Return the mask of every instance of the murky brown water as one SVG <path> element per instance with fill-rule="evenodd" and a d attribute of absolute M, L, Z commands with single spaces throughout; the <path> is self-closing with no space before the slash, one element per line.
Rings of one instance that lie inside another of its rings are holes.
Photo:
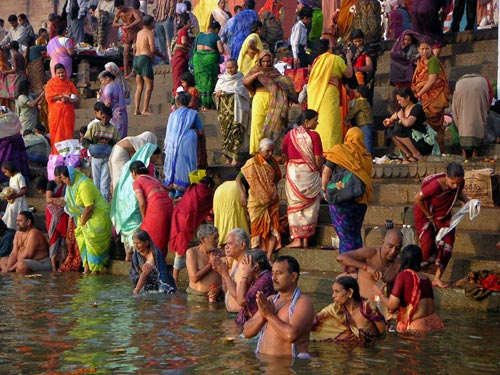
<path fill-rule="evenodd" d="M 123 374 L 380 374 L 497 374 L 500 370 L 500 314 L 470 313 L 440 311 L 446 325 L 446 330 L 426 337 L 402 337 L 392 333 L 370 348 L 347 348 L 335 344 L 313 343 L 310 348 L 313 356 L 312 361 L 298 361 L 292 365 L 288 360 L 259 360 L 254 356 L 255 340 L 243 340 L 238 337 L 232 319 L 221 306 L 214 307 L 204 303 L 187 301 L 186 294 L 181 292 L 173 296 L 156 294 L 133 297 L 128 278 L 116 276 L 85 276 L 77 274 L 53 274 L 35 278 L 28 278 L 11 275 L 0 275 L 0 374 L 77 374 L 87 372 Z M 326 296 L 316 297 L 316 306 L 318 310 L 330 301 Z M 235 344 L 227 345 L 221 339 L 227 336 L 236 336 Z"/>

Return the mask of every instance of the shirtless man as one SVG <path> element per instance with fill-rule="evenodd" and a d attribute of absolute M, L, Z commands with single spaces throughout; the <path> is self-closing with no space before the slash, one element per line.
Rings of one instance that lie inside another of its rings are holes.
<path fill-rule="evenodd" d="M 152 16 L 146 15 L 143 20 L 143 25 L 142 29 L 137 35 L 137 39 L 133 64 L 133 70 L 136 75 L 136 84 L 137 86 L 135 96 L 135 115 L 151 115 L 152 113 L 148 111 L 150 100 L 154 85 L 154 81 L 153 62 L 155 55 L 162 56 L 155 48 L 154 26 L 154 19 Z M 145 94 L 142 113 L 139 110 L 142 93 L 145 85 Z"/>
<path fill-rule="evenodd" d="M 403 238 L 401 231 L 397 229 L 392 229 L 387 231 L 381 247 L 364 247 L 356 250 L 341 254 L 337 257 L 337 261 L 343 265 L 358 268 L 358 276 L 357 280 L 360 288 L 360 292 L 361 296 L 370 300 L 374 301 L 373 286 L 380 279 L 388 285 L 390 291 L 400 268 L 400 263 L 395 261 L 401 250 Z"/>
<path fill-rule="evenodd" d="M 116 11 L 112 25 L 115 29 L 121 27 L 125 37 L 124 49 L 123 53 L 124 75 L 125 78 L 129 78 L 128 72 L 129 56 L 131 48 L 135 44 L 138 33 L 141 29 L 143 20 L 140 12 L 136 9 L 125 6 L 124 0 L 115 0 L 114 4 Z"/>
<path fill-rule="evenodd" d="M 186 254 L 186 263 L 189 281 L 189 286 L 186 293 L 207 297 L 208 294 L 209 299 L 215 301 L 221 289 L 222 283 L 221 275 L 214 271 L 210 262 L 213 258 L 217 256 L 218 242 L 219 237 L 217 228 L 211 225 L 201 225 L 198 230 L 197 235 L 200 245 L 187 249 Z"/>
<path fill-rule="evenodd" d="M 221 275 L 223 283 L 223 288 L 225 292 L 225 302 L 227 311 L 236 313 L 240 311 L 241 307 L 237 301 L 237 283 L 241 283 L 243 275 L 239 267 L 240 262 L 242 261 L 250 243 L 249 235 L 242 228 L 236 228 L 227 235 L 225 249 L 226 259 L 215 257 L 211 263 L 214 270 Z M 227 261 L 227 257 L 231 258 L 234 260 L 230 269 Z"/>
<path fill-rule="evenodd" d="M 272 267 L 273 286 L 279 294 L 266 298 L 258 291 L 257 298 L 258 312 L 249 320 L 245 323 L 243 333 L 245 338 L 254 337 L 260 332 L 256 353 L 260 355 L 285 356 L 291 356 L 295 358 L 309 358 L 308 348 L 309 344 L 309 337 L 315 316 L 313 303 L 308 297 L 301 293 L 297 286 L 300 273 L 300 266 L 296 259 L 290 256 L 280 256 L 275 261 Z"/>
<path fill-rule="evenodd" d="M 32 272 L 40 272 L 45 271 L 50 272 L 52 268 L 49 256 L 48 243 L 42 232 L 34 227 L 34 217 L 32 213 L 28 211 L 21 211 L 17 217 L 16 222 L 18 230 L 14 237 L 13 249 L 9 257 L 7 265 L 7 272 L 27 273 Z"/>

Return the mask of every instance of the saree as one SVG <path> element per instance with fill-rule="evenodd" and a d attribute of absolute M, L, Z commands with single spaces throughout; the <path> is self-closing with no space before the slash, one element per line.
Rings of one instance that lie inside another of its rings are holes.
<path fill-rule="evenodd" d="M 380 335 L 375 326 L 375 332 L 359 329 L 350 323 L 352 319 L 349 312 L 345 306 L 336 303 L 332 303 L 321 310 L 317 315 L 321 317 L 318 326 L 311 332 L 310 339 L 313 341 L 334 341 L 338 343 L 356 343 L 362 345 L 367 345 L 373 342 Z M 362 316 L 374 324 L 377 322 L 385 321 L 384 317 L 373 303 L 366 299 L 363 299 L 359 305 L 359 310 Z"/>
<path fill-rule="evenodd" d="M 360 248 L 363 244 L 361 233 L 362 224 L 367 210 L 367 204 L 371 198 L 372 190 L 371 176 L 372 166 L 372 159 L 364 144 L 364 135 L 362 131 L 359 127 L 352 127 L 347 133 L 343 144 L 336 145 L 330 150 L 326 152 L 326 159 L 334 164 L 351 172 L 359 178 L 365 185 L 365 193 L 355 201 L 338 203 L 329 205 L 332 222 L 340 241 L 339 252 L 342 253 Z"/>
<path fill-rule="evenodd" d="M 249 46 L 252 41 L 254 42 L 256 47 L 259 51 L 263 50 L 262 42 L 260 36 L 256 33 L 252 33 L 245 39 L 240 51 L 237 62 L 239 71 L 244 75 L 247 75 L 251 68 L 255 66 L 259 58 L 259 54 L 256 54 L 252 57 L 247 53 L 250 52 Z"/>
<path fill-rule="evenodd" d="M 156 148 L 156 144 L 146 143 L 127 162 L 121 164 L 121 170 L 114 188 L 113 197 L 111 203 L 111 209 L 110 213 L 111 219 L 117 233 L 121 234 L 121 240 L 129 249 L 133 249 L 133 236 L 139 228 L 143 220 L 139 207 L 137 199 L 131 199 L 134 197 L 133 180 L 129 170 L 130 163 L 138 160 L 143 162 L 145 166 L 149 165 L 151 156 Z M 128 152 L 125 151 L 128 159 L 129 157 Z M 117 146 L 114 146 L 111 156 L 113 152 Z"/>
<path fill-rule="evenodd" d="M 422 181 L 421 193 L 429 210 L 434 217 L 436 228 L 431 224 L 424 213 L 416 203 L 414 206 L 414 211 L 415 225 L 424 261 L 435 260 L 436 264 L 444 270 L 451 258 L 455 239 L 455 230 L 453 230 L 436 243 L 436 236 L 441 227 L 450 227 L 451 213 L 452 209 L 464 187 L 464 183 L 456 189 L 443 188 L 438 179 L 446 177 L 445 172 L 428 176 Z"/>
<path fill-rule="evenodd" d="M 42 57 L 33 61 L 28 62 L 27 67 L 27 78 L 31 85 L 31 91 L 37 93 L 41 92 L 44 88 L 44 86 L 47 82 L 47 78 Z"/>
<path fill-rule="evenodd" d="M 66 210 L 71 217 L 76 221 L 75 235 L 83 264 L 87 263 L 91 272 L 104 270 L 108 260 L 111 237 L 111 228 L 112 226 L 109 214 L 109 205 L 104 199 L 92 181 L 80 171 L 72 167 L 68 167 L 70 177 L 71 185 L 67 186 L 65 195 L 66 205 Z M 85 208 L 92 204 L 94 207 L 90 217 L 84 226 L 81 223 L 81 217 Z"/>
<path fill-rule="evenodd" d="M 227 158 L 236 159 L 240 150 L 245 144 L 248 129 L 250 108 L 250 100 L 248 92 L 242 83 L 243 75 L 240 71 L 232 75 L 225 73 L 218 80 L 214 90 L 215 93 L 221 91 L 223 95 L 214 97 L 214 101 L 218 112 L 217 115 L 222 131 L 222 152 Z"/>
<path fill-rule="evenodd" d="M 432 88 L 422 95 L 421 100 L 422 106 L 424 110 L 429 124 L 438 134 L 438 143 L 442 146 L 444 143 L 444 130 L 443 125 L 444 115 L 444 111 L 449 105 L 448 97 L 449 93 L 449 84 L 445 69 L 441 63 L 435 56 L 431 56 L 429 60 L 424 62 L 422 58 L 418 59 L 417 64 L 411 83 L 411 88 L 413 92 L 418 93 L 427 82 L 429 78 L 429 74 L 428 65 L 432 58 L 439 62 L 439 72 L 437 79 Z"/>
<path fill-rule="evenodd" d="M 212 10 L 216 8 L 219 0 L 205 0 L 203 1 L 198 1 L 197 4 L 193 4 L 193 11 L 192 13 L 196 16 L 199 21 L 199 32 L 203 32 L 207 31 L 209 24 Z"/>
<path fill-rule="evenodd" d="M 143 287 L 144 291 L 148 292 L 155 291 L 168 294 L 176 292 L 177 288 L 171 273 L 168 268 L 164 256 L 154 244 L 150 244 L 151 252 L 152 250 L 155 263 L 153 271 L 149 275 Z M 142 268 L 147 261 L 136 249 L 133 254 L 131 268 L 129 274 L 133 287 L 135 288 L 142 272 Z"/>
<path fill-rule="evenodd" d="M 421 292 L 420 285 L 420 278 L 416 272 L 410 269 L 406 269 L 401 272 L 407 272 L 411 274 L 413 281 L 413 286 L 411 294 L 411 299 L 407 303 L 406 307 L 399 307 L 397 321 L 397 332 L 428 332 L 434 330 L 440 330 L 445 328 L 440 317 L 435 312 L 429 315 L 418 319 L 413 319 L 414 314 L 420 300 Z"/>
<path fill-rule="evenodd" d="M 248 215 L 246 207 L 242 206 L 240 202 L 240 191 L 235 181 L 226 181 L 220 185 L 215 191 L 213 201 L 214 225 L 218 228 L 219 236 L 219 245 L 221 246 L 225 243 L 227 235 L 235 228 L 241 228 L 248 234 L 249 230 L 247 218 Z"/>
<path fill-rule="evenodd" d="M 263 13 L 267 11 L 272 12 L 274 15 L 276 20 L 281 20 L 282 11 L 283 5 L 275 0 L 266 0 L 265 4 L 262 7 L 258 12 L 259 17 L 263 18 L 262 17 Z"/>
<path fill-rule="evenodd" d="M 341 2 L 341 3 L 337 19 L 337 29 L 336 36 L 342 38 L 343 41 L 347 41 L 350 40 L 350 36 L 353 29 L 354 12 L 351 12 L 351 8 L 355 6 L 358 0 L 345 0 Z"/>
<path fill-rule="evenodd" d="M 277 242 L 275 249 L 281 248 L 281 241 L 279 219 L 279 198 L 276 184 L 282 175 L 277 161 L 273 158 L 267 162 L 260 154 L 256 154 L 255 156 L 248 160 L 240 170 L 250 187 L 248 195 L 248 199 L 247 208 L 249 213 L 251 225 L 251 248 L 267 248 L 266 245 L 271 236 L 275 237 Z"/>
<path fill-rule="evenodd" d="M 50 66 L 51 74 L 54 79 L 55 73 L 54 68 L 56 64 L 60 63 L 64 65 L 66 71 L 67 77 L 72 77 L 72 56 L 68 54 L 67 49 L 74 47 L 72 40 L 69 38 L 62 37 L 64 44 L 61 43 L 59 36 L 56 36 L 50 40 L 47 46 L 47 52 L 50 57 Z"/>
<path fill-rule="evenodd" d="M 61 246 L 67 237 L 68 227 L 68 215 L 64 211 L 64 207 L 52 204 L 47 204 L 46 209 L 46 227 L 49 239 L 49 255 L 52 257 L 58 254 Z M 53 192 L 53 197 L 56 198 L 63 197 L 65 193 L 65 184 L 61 184 L 56 186 Z M 63 259 L 61 259 L 61 263 L 63 263 Z"/>
<path fill-rule="evenodd" d="M 75 116 L 75 112 L 74 105 L 70 103 L 65 103 L 59 100 L 54 102 L 51 98 L 63 94 L 73 94 L 78 95 L 78 91 L 73 83 L 67 79 L 62 80 L 56 77 L 49 80 L 45 89 L 45 95 L 48 105 L 48 110 L 49 114 L 48 118 L 51 140 L 51 154 L 59 155 L 59 153 L 56 148 L 56 143 L 65 140 L 74 138 Z"/>
<path fill-rule="evenodd" d="M 211 12 L 211 17 L 220 24 L 221 32 L 227 22 L 231 17 L 230 13 L 229 13 L 225 10 L 220 9 L 218 6 Z"/>
<path fill-rule="evenodd" d="M 340 105 L 340 93 L 341 81 L 346 65 L 342 58 L 331 53 L 324 53 L 315 60 L 312 66 L 307 88 L 308 94 L 308 108 L 317 111 L 319 115 L 318 120 L 318 125 L 315 131 L 320 135 L 324 151 L 328 150 L 335 145 L 342 143 L 342 125 Z"/>
<path fill-rule="evenodd" d="M 259 20 L 258 14 L 253 10 L 248 9 L 244 9 L 233 17 L 234 21 L 231 23 L 231 27 L 229 31 L 232 35 L 231 58 L 238 60 L 241 48 L 246 38 L 250 34 L 252 22 Z"/>
<path fill-rule="evenodd" d="M 165 257 L 168 250 L 168 237 L 170 232 L 173 210 L 172 200 L 170 198 L 168 192 L 164 189 L 153 192 L 159 188 L 163 187 L 157 179 L 148 175 L 139 175 L 133 183 L 134 192 L 138 192 L 142 193 L 146 202 L 146 213 L 139 228 L 149 233 L 153 242 L 161 251 Z"/>
<path fill-rule="evenodd" d="M 220 57 L 219 51 L 195 50 L 193 55 L 194 77 L 195 75 L 196 88 L 199 92 L 200 96 L 200 102 L 202 106 L 210 110 L 213 106 L 212 94 L 216 85 L 218 75 L 220 71 L 219 65 Z"/>
<path fill-rule="evenodd" d="M 181 199 L 175 207 L 173 211 L 169 242 L 169 249 L 180 257 L 184 256 L 189 244 L 193 237 L 197 229 L 207 217 L 213 206 L 213 192 L 203 183 L 190 185 Z"/>
<path fill-rule="evenodd" d="M 273 57 L 269 51 L 262 51 L 259 56 L 256 66 L 250 69 L 247 76 L 262 72 L 263 74 L 258 77 L 259 83 L 266 88 L 268 92 L 257 91 L 253 85 L 246 87 L 250 94 L 254 96 L 252 103 L 251 132 L 250 137 L 250 154 L 256 154 L 259 150 L 259 143 L 262 138 L 269 138 L 276 142 L 282 137 L 288 114 L 289 102 L 295 101 L 297 96 L 295 90 L 293 82 L 289 77 L 282 75 L 275 67 L 265 68 L 261 66 L 261 60 L 266 56 Z"/>
<path fill-rule="evenodd" d="M 20 133 L 22 126 L 18 116 L 12 112 L 8 112 L 0 116 L 0 164 L 6 161 L 13 161 L 17 168 L 23 176 L 28 177 L 30 174 L 28 159 L 23 139 Z M 0 173 L 0 183 L 3 183 L 9 179 L 2 173 Z"/>
<path fill-rule="evenodd" d="M 391 57 L 389 78 L 391 84 L 397 86 L 408 85 L 412 80 L 415 68 L 413 61 L 418 54 L 418 51 L 414 43 L 405 49 L 401 46 L 406 35 L 409 35 L 413 38 L 418 41 L 425 39 L 424 35 L 419 34 L 412 30 L 404 30 L 394 43 L 394 44 L 390 52 L 390 59 Z"/>
<path fill-rule="evenodd" d="M 165 157 L 164 166 L 165 185 L 170 186 L 177 190 L 185 191 L 190 184 L 189 173 L 197 169 L 197 135 L 194 129 L 197 116 L 196 111 L 185 107 L 181 107 L 172 112 L 169 117 L 164 144 Z"/>
<path fill-rule="evenodd" d="M 109 101 L 113 113 L 112 117 L 111 122 L 117 129 L 120 135 L 121 140 L 127 136 L 128 128 L 128 121 L 127 108 L 125 100 L 125 94 L 121 85 L 117 82 L 112 82 L 107 84 L 103 90 L 101 95 L 100 100 L 105 103 Z"/>
<path fill-rule="evenodd" d="M 174 93 L 176 92 L 177 88 L 181 86 L 181 75 L 189 70 L 189 51 L 191 47 L 190 39 L 188 33 L 187 29 L 182 28 L 178 33 L 177 38 L 173 52 L 172 61 L 171 61 L 173 88 Z M 186 44 L 182 44 L 182 37 L 186 37 Z"/>
<path fill-rule="evenodd" d="M 302 156 L 301 159 L 295 159 L 289 158 L 287 162 L 286 177 L 286 182 L 285 187 L 288 204 L 287 212 L 291 238 L 307 238 L 312 236 L 315 232 L 319 211 L 320 203 L 321 175 L 318 170 L 315 161 L 312 138 L 304 127 L 300 126 L 289 132 L 290 141 L 293 146 Z"/>

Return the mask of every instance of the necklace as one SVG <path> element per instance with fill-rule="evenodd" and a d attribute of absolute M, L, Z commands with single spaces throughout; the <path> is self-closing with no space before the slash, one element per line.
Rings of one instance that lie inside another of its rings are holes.
<path fill-rule="evenodd" d="M 20 248 L 25 249 L 25 244 L 29 236 L 29 232 L 31 231 L 31 227 L 26 233 L 24 236 L 22 234 L 21 237 L 20 243 L 21 241 Z"/>

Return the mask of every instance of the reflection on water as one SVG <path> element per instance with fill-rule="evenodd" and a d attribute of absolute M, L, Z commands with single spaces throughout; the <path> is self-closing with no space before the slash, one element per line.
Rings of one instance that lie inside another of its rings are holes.
<path fill-rule="evenodd" d="M 400 336 L 391 333 L 372 347 L 366 348 L 345 347 L 333 344 L 311 343 L 312 360 L 290 363 L 289 359 L 256 359 L 253 353 L 256 340 L 243 340 L 238 337 L 233 318 L 224 311 L 223 305 L 213 306 L 204 303 L 188 301 L 182 292 L 175 295 L 153 294 L 134 297 L 128 278 L 116 276 L 85 276 L 78 274 L 49 274 L 35 279 L 11 275 L 0 276 L 0 374 L 77 374 L 87 372 L 125 374 L 364 374 L 492 374 L 500 371 L 500 318 L 499 314 L 472 313 L 441 311 L 446 327 L 445 331 L 424 337 Z M 326 296 L 315 299 L 317 311 L 330 301 Z M 235 343 L 226 343 L 221 339 L 230 336 L 236 337 Z"/>

